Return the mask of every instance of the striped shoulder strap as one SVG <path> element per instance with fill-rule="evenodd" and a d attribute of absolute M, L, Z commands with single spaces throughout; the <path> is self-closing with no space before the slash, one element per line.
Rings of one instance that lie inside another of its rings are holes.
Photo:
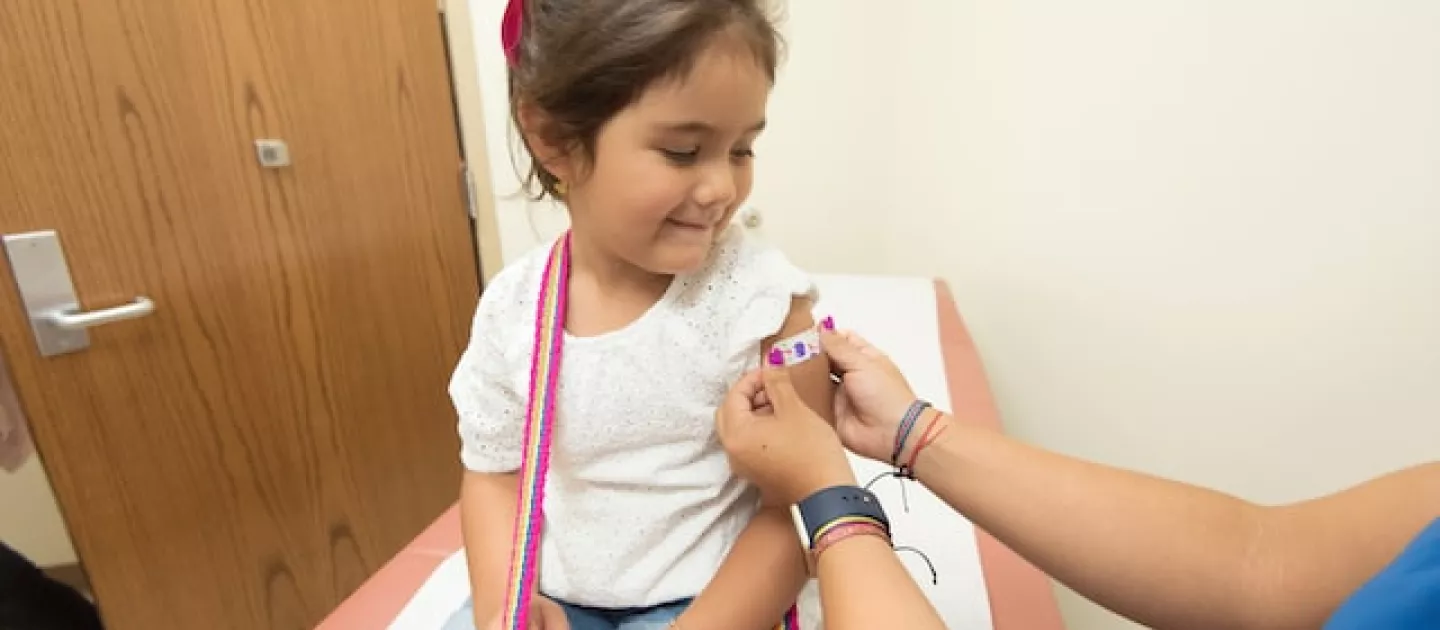
<path fill-rule="evenodd" d="M 556 412 L 556 399 L 563 342 L 570 260 L 570 237 L 568 232 L 554 244 L 546 265 L 537 302 L 530 385 L 525 423 L 518 500 L 505 608 L 506 629 L 525 630 L 529 628 L 529 614 L 539 571 L 538 557 L 543 523 L 543 501 Z"/>
<path fill-rule="evenodd" d="M 524 430 L 523 455 L 519 481 L 519 492 L 505 608 L 505 627 L 510 630 L 526 630 L 529 626 L 529 615 L 538 580 L 539 564 L 538 559 L 544 518 L 543 511 L 544 494 L 554 430 L 570 270 L 571 237 L 568 231 L 553 246 L 542 277 L 536 310 L 530 384 Z M 797 610 L 791 606 L 778 628 L 782 630 L 799 630 Z"/>

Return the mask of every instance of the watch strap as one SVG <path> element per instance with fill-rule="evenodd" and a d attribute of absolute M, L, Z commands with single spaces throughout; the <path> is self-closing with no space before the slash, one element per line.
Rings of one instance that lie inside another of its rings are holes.
<path fill-rule="evenodd" d="M 834 486 L 817 492 L 798 503 L 796 507 L 805 527 L 805 538 L 812 549 L 825 530 L 847 523 L 871 521 L 880 526 L 888 537 L 890 533 L 890 524 L 877 497 L 866 489 L 854 486 Z"/>

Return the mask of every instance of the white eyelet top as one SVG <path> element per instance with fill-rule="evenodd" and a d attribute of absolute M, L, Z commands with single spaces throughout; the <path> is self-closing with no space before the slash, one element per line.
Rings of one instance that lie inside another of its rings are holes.
<path fill-rule="evenodd" d="M 677 277 L 654 307 L 624 329 L 594 337 L 565 337 L 541 554 L 540 591 L 569 603 L 614 608 L 649 606 L 695 596 L 708 583 L 756 508 L 758 495 L 732 475 L 714 431 L 714 413 L 728 386 L 759 363 L 761 341 L 779 332 L 796 296 L 817 297 L 812 280 L 777 250 L 761 244 L 743 230 L 732 226 L 724 233 L 703 270 Z M 474 318 L 472 337 L 449 386 L 458 413 L 463 464 L 479 473 L 512 472 L 520 468 L 538 288 L 551 247 L 547 243 L 504 269 L 485 290 Z"/>

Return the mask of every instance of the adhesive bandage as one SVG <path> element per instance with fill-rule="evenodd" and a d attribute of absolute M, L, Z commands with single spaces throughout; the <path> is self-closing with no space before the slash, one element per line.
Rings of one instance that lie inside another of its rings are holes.
<path fill-rule="evenodd" d="M 794 335 L 780 340 L 774 343 L 769 354 L 769 364 L 774 365 L 793 366 L 810 360 L 822 354 L 819 331 L 815 328 L 810 328 Z"/>

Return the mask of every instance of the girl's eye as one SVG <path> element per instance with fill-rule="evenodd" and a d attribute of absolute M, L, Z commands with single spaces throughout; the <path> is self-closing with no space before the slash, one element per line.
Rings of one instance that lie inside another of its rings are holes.
<path fill-rule="evenodd" d="M 683 150 L 675 150 L 661 148 L 660 152 L 667 160 L 676 165 L 690 165 L 695 163 L 699 154 L 699 149 Z"/>
<path fill-rule="evenodd" d="M 739 160 L 745 160 L 754 158 L 755 154 L 753 148 L 743 148 L 732 151 L 732 158 Z"/>

